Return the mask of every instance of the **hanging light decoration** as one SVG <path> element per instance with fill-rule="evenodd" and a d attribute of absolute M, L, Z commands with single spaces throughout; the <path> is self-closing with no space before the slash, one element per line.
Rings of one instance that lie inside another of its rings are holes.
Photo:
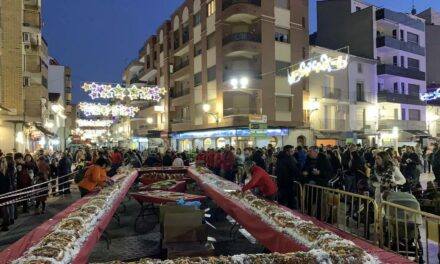
<path fill-rule="evenodd" d="M 91 120 L 83 119 L 80 119 L 76 120 L 78 127 L 110 127 L 113 122 L 112 120 Z"/>
<path fill-rule="evenodd" d="M 82 101 L 79 105 L 80 109 L 84 114 L 86 116 L 114 116 L 112 117 L 123 116 L 134 117 L 136 113 L 140 110 L 138 107 L 134 107 L 121 105 L 107 105 L 83 102 Z"/>
<path fill-rule="evenodd" d="M 98 98 L 107 99 L 111 99 L 115 98 L 121 100 L 125 99 L 127 97 L 131 100 L 153 100 L 159 102 L 166 93 L 166 88 L 159 88 L 158 86 L 150 87 L 145 86 L 139 87 L 135 85 L 128 88 L 124 88 L 118 84 L 114 86 L 107 84 L 98 84 L 93 82 L 91 83 L 83 83 L 82 89 L 87 92 L 92 99 L 100 99 Z"/>

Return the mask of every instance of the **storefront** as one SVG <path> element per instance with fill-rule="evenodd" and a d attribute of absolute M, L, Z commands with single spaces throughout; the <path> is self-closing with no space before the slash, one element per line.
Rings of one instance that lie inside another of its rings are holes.
<path fill-rule="evenodd" d="M 252 136 L 250 130 L 246 128 L 242 128 L 238 129 L 226 129 L 190 132 L 176 133 L 172 135 L 172 147 L 180 151 L 186 150 L 189 151 L 198 149 L 221 148 L 228 144 L 236 148 L 255 147 L 264 147 L 270 144 L 275 147 L 281 147 L 283 144 L 283 137 L 288 135 L 290 129 L 267 129 L 265 135 L 256 137 Z"/>

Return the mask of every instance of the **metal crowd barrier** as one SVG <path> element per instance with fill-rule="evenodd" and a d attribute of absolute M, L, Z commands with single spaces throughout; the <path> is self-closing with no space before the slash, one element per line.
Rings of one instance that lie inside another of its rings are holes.
<path fill-rule="evenodd" d="M 391 250 L 419 263 L 439 263 L 440 259 L 440 245 L 439 241 L 440 235 L 440 216 L 424 212 L 420 210 L 385 201 L 379 204 L 379 211 L 382 215 L 377 219 L 379 223 L 379 243 L 381 247 Z"/>
<path fill-rule="evenodd" d="M 65 191 L 64 185 L 73 183 L 74 181 L 72 178 L 79 172 L 77 171 L 61 176 L 54 179 L 50 179 L 42 183 L 32 185 L 28 187 L 13 191 L 0 195 L 0 201 L 5 201 L 0 203 L 0 207 L 3 206 L 20 203 L 26 201 L 40 197 L 51 195 L 57 193 L 61 193 Z M 63 181 L 59 180 L 63 179 Z M 44 192 L 44 194 L 41 193 Z"/>
<path fill-rule="evenodd" d="M 378 207 L 373 198 L 341 190 L 309 184 L 303 185 L 302 208 L 302 212 L 307 215 L 314 217 L 321 221 L 325 222 L 347 232 L 357 236 L 362 237 L 372 243 L 377 244 L 377 225 Z"/>
<path fill-rule="evenodd" d="M 303 194 L 303 188 L 300 182 L 296 181 L 294 181 L 294 187 L 293 191 L 296 195 L 296 205 L 298 209 L 298 210 L 302 212 L 304 207 L 304 204 L 302 200 Z M 277 183 L 277 176 L 271 175 L 270 176 L 271 178 L 274 183 Z"/>

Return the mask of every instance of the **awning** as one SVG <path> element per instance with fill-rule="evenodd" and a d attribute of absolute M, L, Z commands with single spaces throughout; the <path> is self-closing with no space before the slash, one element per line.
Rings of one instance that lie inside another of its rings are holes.
<path fill-rule="evenodd" d="M 428 133 L 424 131 L 418 130 L 404 130 L 405 133 L 408 133 L 412 135 L 412 136 L 421 137 L 430 137 L 432 136 Z"/>
<path fill-rule="evenodd" d="M 51 132 L 44 127 L 40 125 L 36 124 L 35 123 L 35 127 L 39 130 L 44 134 L 47 136 L 51 137 L 55 137 L 56 136 L 55 133 Z"/>
<path fill-rule="evenodd" d="M 332 132 L 318 131 L 314 131 L 314 134 L 317 139 L 329 139 L 344 140 L 347 138 L 353 138 L 354 136 L 352 132 Z"/>

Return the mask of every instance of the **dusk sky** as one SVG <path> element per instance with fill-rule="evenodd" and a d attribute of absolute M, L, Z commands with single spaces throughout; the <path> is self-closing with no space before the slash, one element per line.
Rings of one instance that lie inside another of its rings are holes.
<path fill-rule="evenodd" d="M 49 54 L 62 64 L 72 67 L 73 89 L 74 87 L 73 102 L 90 99 L 80 88 L 80 83 L 85 81 L 108 82 L 121 82 L 123 70 L 131 60 L 137 57 L 138 51 L 149 36 L 154 33 L 164 20 L 169 18 L 173 11 L 185 1 L 181 0 L 43 0 L 44 36 L 49 45 Z M 403 12 L 410 12 L 412 4 L 412 0 L 372 0 L 366 2 Z M 422 11 L 429 7 L 440 10 L 440 0 L 415 0 L 417 11 Z M 310 24 L 311 32 L 316 31 L 316 0 L 310 0 Z"/>

